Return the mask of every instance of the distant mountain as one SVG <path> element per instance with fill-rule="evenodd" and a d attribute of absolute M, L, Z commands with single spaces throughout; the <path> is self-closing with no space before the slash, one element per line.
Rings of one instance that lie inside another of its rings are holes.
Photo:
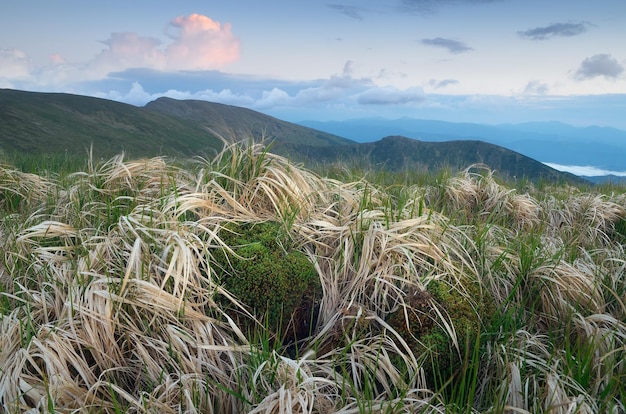
<path fill-rule="evenodd" d="M 511 179 L 528 179 L 532 181 L 542 180 L 559 182 L 584 183 L 585 180 L 572 174 L 560 172 L 526 156 L 496 145 L 481 141 L 469 140 L 438 142 L 426 142 L 400 136 L 389 136 L 377 141 L 329 148 L 312 149 L 294 148 L 292 156 L 313 163 L 345 163 L 349 165 L 357 165 L 374 170 L 382 169 L 395 172 L 410 171 L 420 171 L 426 173 L 433 173 L 446 168 L 456 171 L 475 164 L 484 164 L 501 176 Z"/>
<path fill-rule="evenodd" d="M 318 121 L 303 121 L 299 124 L 347 137 L 359 142 L 374 141 L 389 135 L 400 135 L 415 139 L 429 141 L 470 140 L 479 140 L 503 146 L 540 161 L 564 165 L 592 165 L 603 169 L 620 171 L 626 169 L 626 131 L 604 127 L 592 127 L 580 128 L 557 122 L 538 122 L 518 124 L 488 125 L 402 118 L 393 120 L 378 118 L 366 118 L 341 121 L 322 122 Z"/>
<path fill-rule="evenodd" d="M 605 176 L 583 176 L 583 178 L 590 182 L 597 184 L 607 184 L 622 185 L 626 185 L 626 176 L 607 175 Z"/>
<path fill-rule="evenodd" d="M 526 156 L 499 146 L 475 140 L 448 142 L 425 142 L 398 136 L 391 136 L 374 142 L 360 143 L 312 128 L 287 122 L 244 108 L 201 101 L 160 98 L 141 108 L 113 101 L 77 95 L 28 92 L 0 89 L 0 152 L 26 152 L 36 154 L 69 153 L 84 153 L 93 144 L 94 154 L 100 157 L 113 155 L 125 151 L 131 158 L 158 155 L 190 156 L 214 153 L 222 148 L 223 142 L 220 138 L 233 141 L 251 139 L 258 141 L 263 137 L 272 142 L 271 151 L 287 156 L 295 162 L 303 162 L 310 166 L 333 163 L 344 162 L 375 170 L 398 171 L 418 170 L 432 172 L 443 167 L 462 169 L 476 163 L 484 163 L 504 176 L 535 180 L 582 181 L 573 175 L 559 172 Z"/>

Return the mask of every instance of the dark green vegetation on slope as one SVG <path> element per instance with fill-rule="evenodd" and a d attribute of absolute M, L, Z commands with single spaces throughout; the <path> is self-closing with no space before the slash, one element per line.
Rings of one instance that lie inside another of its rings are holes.
<path fill-rule="evenodd" d="M 294 158 L 303 158 L 311 163 L 322 160 L 332 160 L 332 162 L 362 167 L 367 170 L 399 172 L 412 171 L 429 174 L 444 170 L 460 171 L 474 164 L 483 164 L 508 179 L 527 179 L 533 181 L 543 180 L 553 182 L 565 182 L 582 184 L 586 181 L 572 174 L 558 171 L 521 154 L 502 147 L 481 141 L 471 140 L 436 142 L 426 142 L 399 136 L 390 136 L 375 142 L 357 144 L 343 147 L 339 150 L 334 150 L 334 157 L 327 152 L 331 149 L 312 149 L 296 148 L 290 155 Z"/>
<path fill-rule="evenodd" d="M 281 148 L 283 144 L 293 144 L 320 147 L 353 144 L 353 141 L 334 135 L 281 120 L 246 108 L 210 102 L 195 100 L 178 100 L 162 97 L 146 105 L 144 109 L 165 115 L 178 117 L 192 122 L 199 127 L 207 130 L 232 142 L 248 138 L 253 138 L 257 141 L 262 138 L 275 141 L 274 150 Z"/>
<path fill-rule="evenodd" d="M 376 142 L 359 144 L 344 138 L 287 122 L 244 108 L 201 101 L 179 101 L 168 98 L 160 98 L 142 108 L 103 99 L 74 95 L 25 92 L 5 89 L 0 91 L 0 149 L 7 154 L 45 154 L 50 157 L 82 155 L 92 146 L 96 158 L 113 156 L 123 151 L 131 158 L 161 155 L 190 157 L 198 155 L 211 156 L 222 149 L 224 140 L 231 142 L 249 139 L 271 143 L 271 151 L 286 156 L 294 162 L 304 162 L 309 168 L 347 163 L 365 170 L 398 172 L 413 171 L 430 173 L 446 168 L 458 171 L 477 163 L 483 163 L 505 177 L 566 182 L 584 182 L 573 175 L 559 172 L 525 156 L 495 145 L 478 141 L 424 142 L 398 137 L 389 137 Z"/>
<path fill-rule="evenodd" d="M 7 152 L 21 152 L 52 155 L 61 153 L 78 154 L 83 158 L 92 145 L 97 157 L 109 157 L 124 151 L 131 157 L 152 156 L 161 154 L 180 155 L 200 154 L 209 151 L 214 153 L 222 147 L 221 141 L 211 133 L 199 129 L 190 122 L 174 117 L 167 117 L 130 105 L 103 99 L 67 94 L 24 92 L 4 89 L 0 91 L 0 148 Z"/>

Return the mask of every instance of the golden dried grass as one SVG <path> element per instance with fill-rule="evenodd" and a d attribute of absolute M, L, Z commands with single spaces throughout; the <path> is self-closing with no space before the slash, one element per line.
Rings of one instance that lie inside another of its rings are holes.
<path fill-rule="evenodd" d="M 476 408 L 502 407 L 503 411 L 589 412 L 601 406 L 596 402 L 603 386 L 626 372 L 622 358 L 626 341 L 623 250 L 609 235 L 615 222 L 624 218 L 623 199 L 567 192 L 565 202 L 518 193 L 496 183 L 490 171 L 467 170 L 447 181 L 440 200 L 419 189 L 390 213 L 385 192 L 363 180 L 346 183 L 317 176 L 256 145 L 228 147 L 213 160 L 200 160 L 193 170 L 176 167 L 163 158 L 125 162 L 123 155 L 68 177 L 65 183 L 3 171 L 12 191 L 23 197 L 24 216 L 3 221 L 0 233 L 6 249 L 0 267 L 2 319 L 0 326 L 0 404 L 5 412 L 37 410 L 120 412 L 333 412 L 444 412 L 459 403 L 429 387 L 424 375 L 425 355 L 415 355 L 406 338 L 385 319 L 400 308 L 408 314 L 407 295 L 436 281 L 462 294 L 470 304 L 477 302 L 465 285 L 473 282 L 492 297 L 502 314 L 517 309 L 525 324 L 511 332 L 494 330 L 481 352 Z M 242 313 L 247 311 L 234 294 L 223 289 L 211 254 L 218 249 L 229 249 L 218 236 L 226 222 L 282 221 L 294 244 L 306 253 L 317 269 L 324 293 L 311 335 L 288 348 L 269 347 L 259 322 L 260 338 L 251 337 L 216 302 L 221 295 Z M 586 390 L 564 368 L 570 358 L 550 334 L 563 328 L 563 321 L 571 321 L 576 337 L 593 347 L 594 385 Z M 462 354 L 454 320 L 439 306 L 433 316 Z M 561 253 L 568 244 L 582 242 L 575 258 Z M 46 204 L 52 195 L 58 198 L 52 209 Z M 39 193 L 26 194 L 23 189 L 39 187 Z M 488 399 L 501 398 L 498 406 Z"/>

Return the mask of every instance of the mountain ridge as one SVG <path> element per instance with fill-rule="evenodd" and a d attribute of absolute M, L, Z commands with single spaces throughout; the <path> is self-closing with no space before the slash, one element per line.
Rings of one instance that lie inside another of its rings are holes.
<path fill-rule="evenodd" d="M 190 157 L 220 151 L 225 141 L 253 139 L 258 142 L 264 138 L 271 145 L 270 150 L 311 166 L 349 161 L 367 168 L 394 171 L 418 170 L 431 171 L 444 167 L 463 169 L 474 163 L 484 163 L 504 175 L 532 180 L 547 179 L 561 181 L 579 182 L 583 180 L 571 174 L 559 172 L 535 160 L 500 146 L 478 141 L 428 142 L 396 136 L 387 137 L 371 143 L 359 143 L 343 137 L 285 121 L 245 108 L 210 102 L 161 98 L 140 107 L 98 98 L 67 94 L 30 92 L 1 89 L 0 94 L 0 149 L 8 152 L 13 151 L 46 154 L 68 152 L 84 152 L 91 145 L 99 156 L 114 155 L 124 150 L 132 157 L 167 155 Z"/>
<path fill-rule="evenodd" d="M 502 146 L 540 161 L 563 165 L 593 165 L 599 168 L 618 171 L 624 168 L 623 160 L 626 155 L 626 131 L 615 128 L 594 126 L 578 127 L 558 122 L 532 122 L 517 124 L 505 124 L 491 125 L 416 119 L 404 117 L 394 120 L 375 118 L 366 118 L 341 121 L 301 121 L 299 124 L 341 135 L 359 142 L 368 142 L 374 140 L 383 130 L 389 135 L 401 135 L 420 140 L 441 141 L 467 139 L 475 139 Z"/>
<path fill-rule="evenodd" d="M 304 141 L 309 145 L 316 146 L 323 146 L 331 144 L 340 145 L 351 144 L 356 142 L 336 135 L 327 133 L 304 126 L 293 124 L 247 108 L 199 100 L 178 100 L 166 97 L 161 97 L 150 102 L 143 107 L 148 110 L 167 115 L 173 115 L 193 122 L 230 141 L 237 138 L 257 137 L 277 137 L 281 138 L 280 142 L 297 143 Z"/>
<path fill-rule="evenodd" d="M 0 89 L 0 149 L 33 153 L 84 153 L 91 148 L 103 157 L 125 152 L 133 156 L 140 156 L 146 154 L 156 154 L 162 149 L 168 149 L 169 155 L 183 155 L 193 152 L 214 151 L 222 145 L 219 138 L 205 131 L 201 131 L 194 125 L 178 118 L 159 116 L 132 105 L 87 96 L 58 93 L 42 93 Z M 180 136 L 185 136 L 184 141 L 176 138 Z"/>
<path fill-rule="evenodd" d="M 431 142 L 396 135 L 385 137 L 377 141 L 344 146 L 341 152 L 333 158 L 322 152 L 311 151 L 305 161 L 330 162 L 337 161 L 351 165 L 359 163 L 362 167 L 374 170 L 379 169 L 396 172 L 415 171 L 426 173 L 435 173 L 443 169 L 460 170 L 476 164 L 486 165 L 497 173 L 509 179 L 527 178 L 533 181 L 541 180 L 583 183 L 585 180 L 572 174 L 558 171 L 521 154 L 503 147 L 476 140 L 467 140 Z M 301 156 L 304 152 L 299 148 L 295 153 Z"/>

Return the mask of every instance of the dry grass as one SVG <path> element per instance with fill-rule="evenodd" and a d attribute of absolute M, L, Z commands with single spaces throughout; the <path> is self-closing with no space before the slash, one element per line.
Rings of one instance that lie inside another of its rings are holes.
<path fill-rule="evenodd" d="M 626 218 L 625 197 L 588 194 L 569 189 L 540 197 L 531 193 L 520 194 L 497 183 L 489 170 L 470 168 L 437 187 L 409 188 L 404 199 L 391 202 L 388 192 L 363 180 L 342 183 L 307 171 L 257 145 L 231 145 L 213 160 L 198 160 L 183 167 L 163 158 L 125 161 L 122 155 L 60 179 L 21 173 L 5 166 L 0 169 L 0 205 L 3 210 L 0 238 L 4 247 L 0 270 L 0 403 L 3 412 L 252 412 L 256 413 L 467 412 L 624 412 L 626 333 L 626 261 L 617 225 Z M 323 291 L 310 334 L 289 345 L 277 342 L 260 319 L 252 336 L 222 305 L 228 303 L 248 320 L 255 317 L 233 293 L 225 290 L 213 255 L 227 246 L 219 236 L 226 223 L 282 222 L 291 243 L 314 263 Z M 465 333 L 443 303 L 430 302 L 429 320 L 450 343 L 461 364 L 435 384 L 426 374 L 433 365 L 426 339 L 390 323 L 390 315 L 400 313 L 408 325 L 427 320 L 411 307 L 410 295 L 429 289 L 431 283 L 444 287 L 475 312 L 484 298 L 493 300 L 496 316 L 485 316 L 474 348 L 460 339 Z"/>

